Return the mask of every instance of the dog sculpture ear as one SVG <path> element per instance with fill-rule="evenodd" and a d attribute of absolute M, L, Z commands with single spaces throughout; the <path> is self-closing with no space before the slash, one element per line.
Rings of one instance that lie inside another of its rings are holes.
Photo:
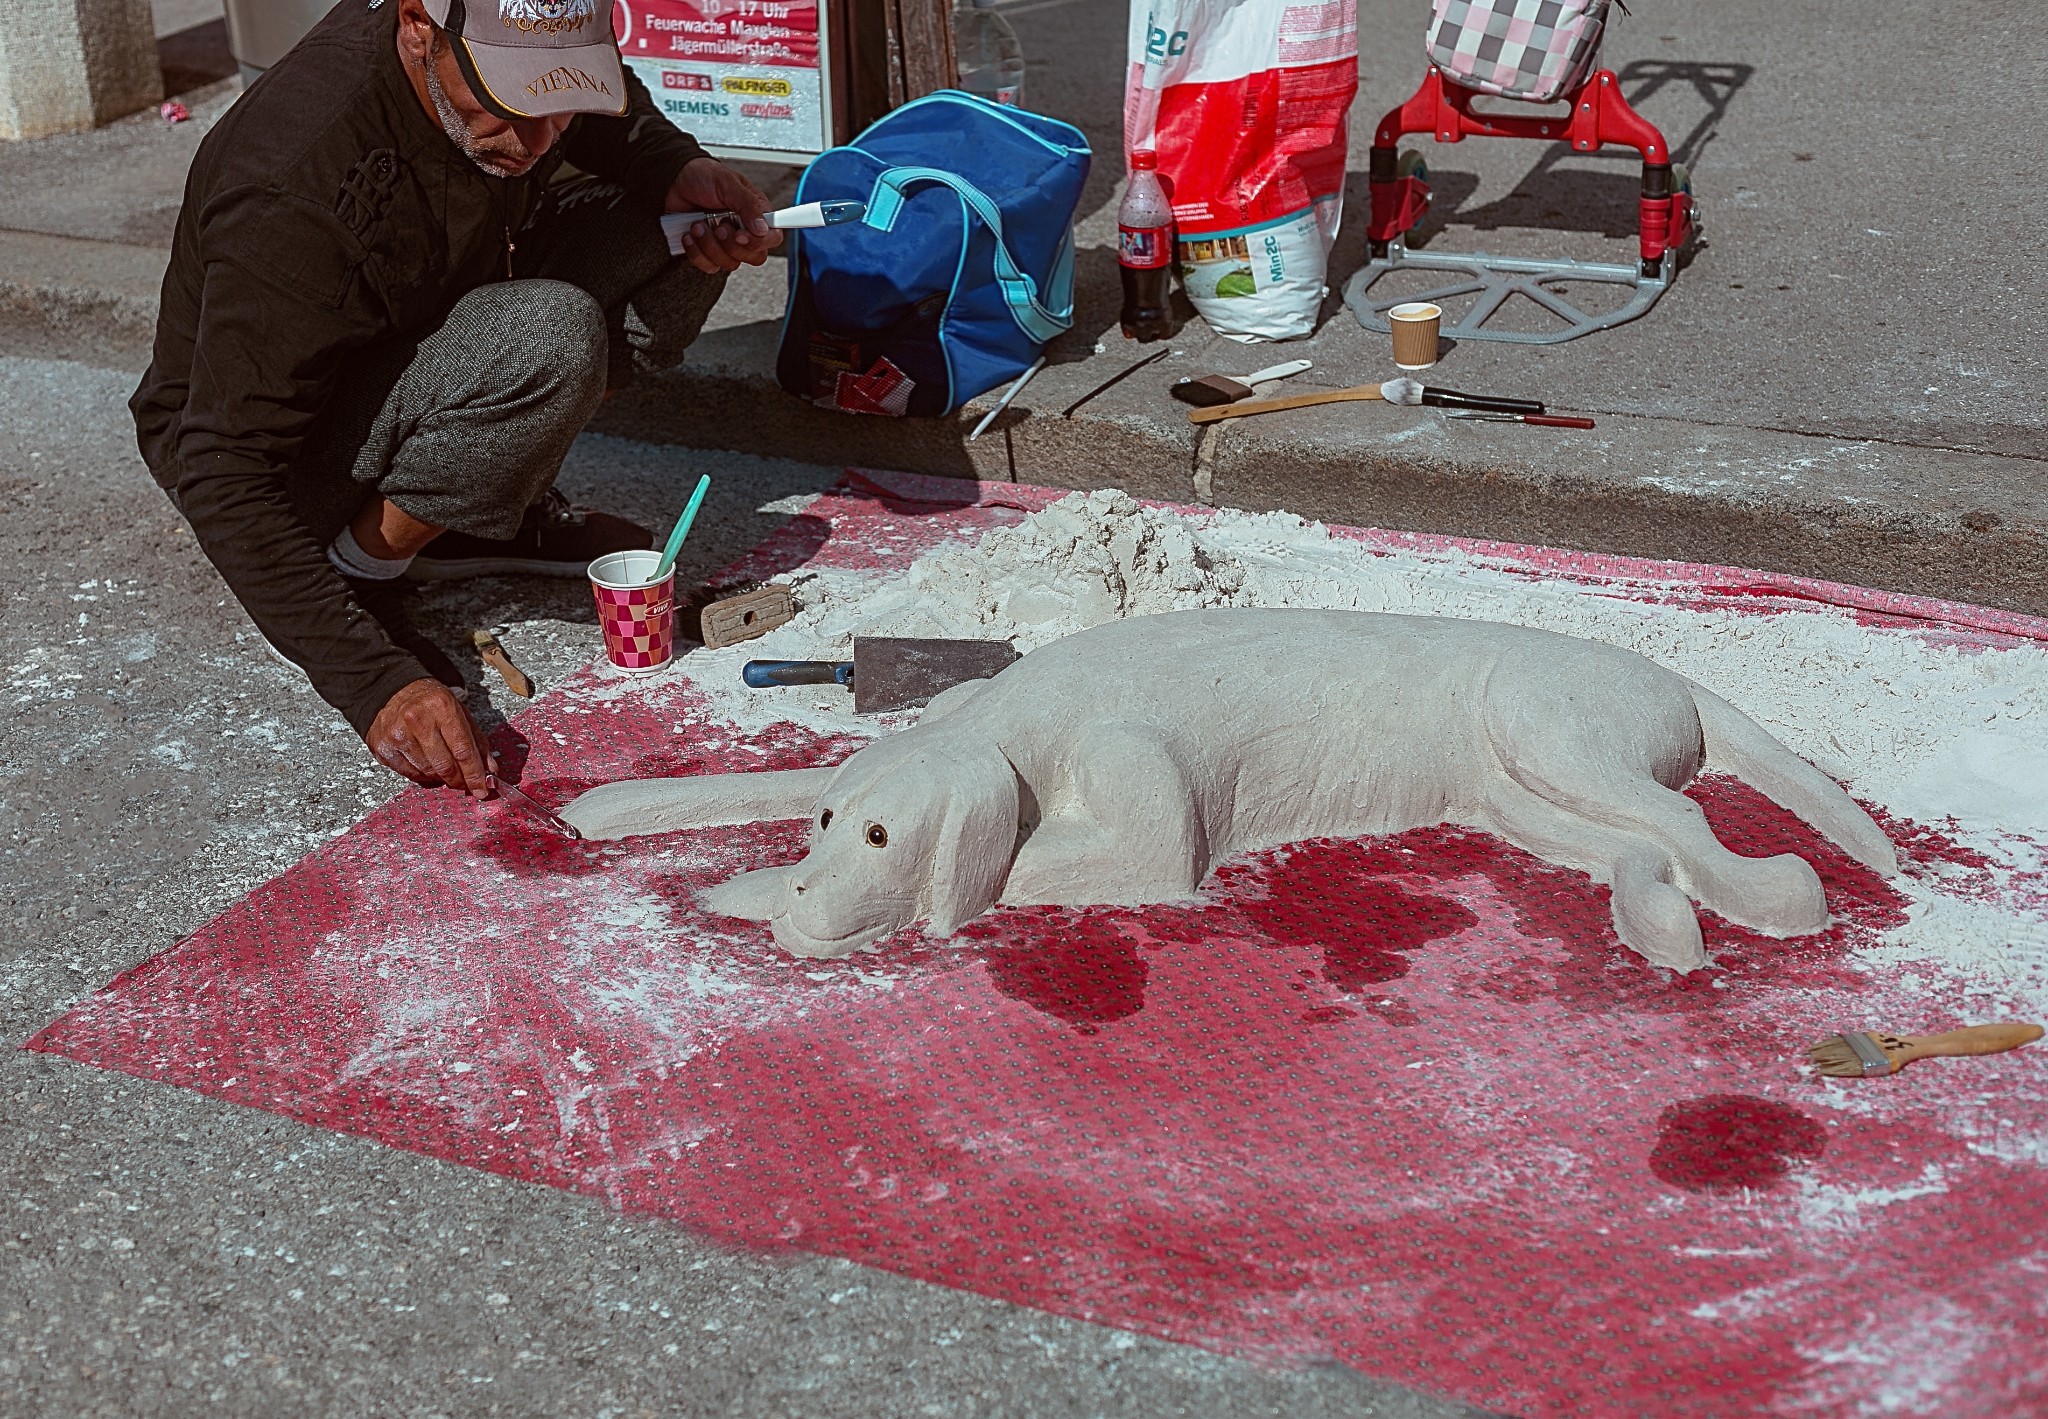
<path fill-rule="evenodd" d="M 778 914 L 788 899 L 789 867 L 775 867 L 749 871 L 711 888 L 703 894 L 702 901 L 712 910 L 722 915 L 754 921 L 768 921 Z"/>
<path fill-rule="evenodd" d="M 994 905 L 999 898 L 1016 852 L 1019 798 L 1015 768 L 992 747 L 982 752 L 947 758 L 941 769 L 949 791 L 932 857 L 929 921 L 932 931 L 945 936 Z"/>

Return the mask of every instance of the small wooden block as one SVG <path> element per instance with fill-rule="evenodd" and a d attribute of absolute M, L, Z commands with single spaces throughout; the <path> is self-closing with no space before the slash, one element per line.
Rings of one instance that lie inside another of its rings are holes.
<path fill-rule="evenodd" d="M 793 598 L 787 586 L 771 584 L 707 605 L 701 612 L 702 639 L 706 648 L 719 649 L 756 638 L 791 620 L 795 613 Z"/>

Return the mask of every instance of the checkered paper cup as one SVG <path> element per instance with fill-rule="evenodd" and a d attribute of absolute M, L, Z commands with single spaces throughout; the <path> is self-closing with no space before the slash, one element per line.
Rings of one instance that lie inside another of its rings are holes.
<path fill-rule="evenodd" d="M 672 658 L 674 635 L 674 570 L 653 581 L 662 553 L 648 549 L 611 553 L 592 562 L 588 569 L 608 657 L 614 667 L 628 675 L 649 674 L 666 668 Z"/>

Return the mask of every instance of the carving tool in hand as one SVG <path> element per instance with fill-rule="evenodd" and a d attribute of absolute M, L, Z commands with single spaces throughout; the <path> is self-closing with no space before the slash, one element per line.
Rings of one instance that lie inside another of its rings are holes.
<path fill-rule="evenodd" d="M 523 698 L 532 698 L 535 692 L 533 680 L 511 660 L 491 631 L 479 629 L 472 633 L 472 641 L 482 661 L 494 670 L 512 693 Z"/>
<path fill-rule="evenodd" d="M 765 213 L 763 217 L 772 230 L 813 229 L 861 220 L 866 214 L 866 205 L 856 200 L 843 199 L 805 203 Z M 682 255 L 684 235 L 698 222 L 722 222 L 737 227 L 743 223 L 739 213 L 729 210 L 669 213 L 662 216 L 661 224 L 672 255 Z"/>
<path fill-rule="evenodd" d="M 550 829 L 572 840 L 581 840 L 582 834 L 577 828 L 545 808 L 516 786 L 493 775 L 487 777 L 487 782 L 494 791 Z"/>
<path fill-rule="evenodd" d="M 1591 429 L 1596 426 L 1593 418 L 1544 414 L 1522 414 L 1475 410 L 1452 409 L 1445 416 L 1453 419 L 1519 423 L 1562 428 Z"/>
<path fill-rule="evenodd" d="M 1541 402 L 1473 395 L 1426 385 L 1403 376 L 1378 384 L 1270 399 L 1249 400 L 1190 411 L 1190 422 L 1197 424 L 1331 403 L 1375 400 L 1396 404 L 1478 409 L 1504 413 L 1542 414 L 1546 410 Z"/>
<path fill-rule="evenodd" d="M 2010 1022 L 1965 1027 L 1930 1036 L 1904 1036 L 1887 1033 L 1847 1031 L 1820 1041 L 1808 1050 L 1810 1061 L 1820 1074 L 1839 1077 L 1854 1077 L 1892 1074 L 1917 1059 L 1936 1057 L 1964 1057 L 2006 1052 L 2040 1038 L 2045 1032 L 2040 1024 Z"/>
<path fill-rule="evenodd" d="M 1047 357 L 1041 355 L 1008 389 L 994 408 L 982 417 L 968 437 L 967 442 L 974 442 L 1010 404 L 1026 384 L 1047 362 Z"/>
<path fill-rule="evenodd" d="M 1217 374 L 1182 379 L 1169 387 L 1170 395 L 1182 402 L 1199 407 L 1210 407 L 1237 402 L 1252 397 L 1258 384 L 1288 378 L 1311 369 L 1314 363 L 1306 359 L 1297 359 L 1268 367 L 1240 377 Z"/>
<path fill-rule="evenodd" d="M 669 574 L 707 493 L 710 479 L 707 475 L 701 475 L 684 511 L 672 531 L 652 579 L 657 582 Z"/>
<path fill-rule="evenodd" d="M 855 637 L 852 662 L 808 661 L 749 661 L 743 668 L 743 682 L 755 688 L 789 685 L 838 684 L 853 688 L 857 714 L 879 713 L 919 705 L 954 685 L 995 675 L 1020 657 L 1007 641 L 878 637 Z"/>

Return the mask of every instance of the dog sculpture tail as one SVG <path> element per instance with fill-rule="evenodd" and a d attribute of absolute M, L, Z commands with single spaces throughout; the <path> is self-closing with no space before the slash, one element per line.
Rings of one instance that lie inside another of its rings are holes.
<path fill-rule="evenodd" d="M 839 768 L 835 767 L 629 780 L 600 785 L 584 793 L 561 810 L 561 816 L 588 839 L 603 840 L 660 833 L 689 828 L 735 825 L 806 817 Z"/>
<path fill-rule="evenodd" d="M 1899 869 L 1893 845 L 1874 821 L 1835 782 L 1807 763 L 1734 706 L 1698 685 L 1689 683 L 1703 731 L 1708 766 L 1730 771 L 1820 832 L 1857 861 L 1887 876 Z"/>

